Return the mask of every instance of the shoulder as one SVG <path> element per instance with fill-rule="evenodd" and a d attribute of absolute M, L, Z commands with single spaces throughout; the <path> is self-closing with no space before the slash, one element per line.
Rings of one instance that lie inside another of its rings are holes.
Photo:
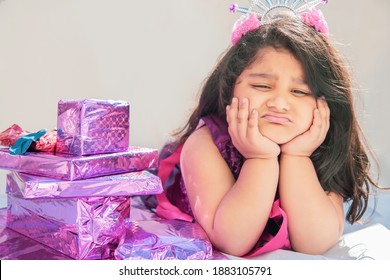
<path fill-rule="evenodd" d="M 218 150 L 213 141 L 212 135 L 208 127 L 205 125 L 194 131 L 188 138 L 185 142 L 183 148 L 182 153 L 182 157 L 188 156 L 188 155 L 214 151 L 218 151 Z"/>
<path fill-rule="evenodd" d="M 204 173 L 207 168 L 209 171 L 217 169 L 228 170 L 226 163 L 221 154 L 218 148 L 213 140 L 212 134 L 207 126 L 202 126 L 202 127 L 193 132 L 185 142 L 182 150 L 181 155 L 180 161 L 182 169 L 189 169 L 194 170 L 193 166 L 200 166 Z"/>

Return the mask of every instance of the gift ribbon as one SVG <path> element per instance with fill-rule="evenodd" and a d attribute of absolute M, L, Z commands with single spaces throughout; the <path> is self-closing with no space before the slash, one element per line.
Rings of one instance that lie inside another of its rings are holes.
<path fill-rule="evenodd" d="M 28 149 L 31 146 L 32 142 L 38 141 L 42 136 L 46 134 L 47 130 L 48 129 L 42 129 L 34 133 L 27 134 L 19 138 L 15 141 L 14 145 L 9 148 L 9 150 L 10 154 L 14 155 L 19 154 L 24 154 Z"/>

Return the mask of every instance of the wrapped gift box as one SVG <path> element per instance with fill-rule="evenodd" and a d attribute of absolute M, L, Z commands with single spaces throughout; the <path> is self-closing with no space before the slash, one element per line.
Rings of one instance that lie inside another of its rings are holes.
<path fill-rule="evenodd" d="M 156 168 L 158 159 L 158 149 L 130 146 L 127 151 L 123 152 L 85 156 L 77 156 L 57 153 L 35 152 L 28 152 L 23 155 L 11 155 L 7 148 L 0 149 L 0 168 L 10 170 L 36 175 L 65 180 L 76 180 L 123 173 Z"/>
<path fill-rule="evenodd" d="M 8 218 L 7 212 L 8 212 L 6 208 L 2 208 L 0 211 L 0 259 L 3 260 L 71 260 L 72 258 L 59 252 L 36 241 L 10 229 L 6 227 L 6 223 Z"/>
<path fill-rule="evenodd" d="M 126 234 L 124 234 L 115 252 L 115 258 L 123 260 L 190 260 L 198 260 L 213 259 L 213 248 L 206 234 L 199 224 L 178 220 L 155 220 L 133 221 L 126 219 L 125 222 Z"/>
<path fill-rule="evenodd" d="M 160 178 L 157 176 L 147 171 L 134 172 L 74 181 L 66 181 L 15 172 L 10 172 L 7 176 L 7 184 L 10 190 L 17 190 L 16 196 L 20 194 L 25 198 L 36 198 L 40 199 L 45 198 L 87 197 L 106 196 L 119 196 L 159 194 L 163 191 Z"/>
<path fill-rule="evenodd" d="M 119 239 L 123 232 L 123 220 L 129 215 L 129 197 L 120 196 L 111 197 L 74 198 L 52 199 L 40 199 L 28 200 L 8 193 L 8 212 L 7 227 L 17 232 L 29 237 L 70 257 L 76 259 L 110 259 L 113 255 L 113 251 L 118 246 Z"/>
<path fill-rule="evenodd" d="M 77 181 L 58 181 L 52 180 L 54 188 L 44 178 L 11 172 L 7 176 L 7 182 L 6 189 L 8 201 L 8 207 L 7 226 L 13 230 L 75 259 L 113 259 L 115 250 L 124 232 L 124 220 L 130 216 L 130 197 L 139 194 L 161 193 L 162 189 L 160 180 L 153 174 L 146 172 L 139 172 L 131 175 L 127 174 L 116 176 L 102 177 L 98 179 L 92 179 Z M 107 184 L 112 186 L 105 187 L 101 182 L 108 177 Z M 94 194 L 95 196 L 82 197 L 89 194 Z M 34 198 L 26 198 L 24 194 Z M 42 178 L 42 185 L 38 182 Z M 111 182 L 117 180 L 116 185 Z M 48 196 L 55 196 L 55 198 L 46 197 Z M 40 199 L 39 194 L 44 195 Z"/>
<path fill-rule="evenodd" d="M 129 145 L 129 106 L 128 102 L 107 100 L 87 99 L 83 100 L 61 100 L 58 102 L 57 131 L 57 152 L 78 155 L 86 155 L 126 151 Z"/>

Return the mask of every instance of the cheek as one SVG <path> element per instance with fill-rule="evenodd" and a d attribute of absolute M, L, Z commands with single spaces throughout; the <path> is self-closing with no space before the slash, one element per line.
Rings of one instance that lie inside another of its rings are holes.
<path fill-rule="evenodd" d="M 241 100 L 244 98 L 252 99 L 250 97 L 250 93 L 248 93 L 248 89 L 247 91 L 243 86 L 239 85 L 236 85 L 233 92 L 233 96 Z"/>
<path fill-rule="evenodd" d="M 300 111 L 299 123 L 298 128 L 299 126 L 300 133 L 307 131 L 311 126 L 313 122 L 314 112 L 315 107 L 307 107 L 309 108 L 305 108 L 305 110 Z"/>
<path fill-rule="evenodd" d="M 243 91 L 243 88 L 242 79 L 239 77 L 238 77 L 233 89 L 233 96 L 238 98 L 242 97 L 244 89 Z"/>

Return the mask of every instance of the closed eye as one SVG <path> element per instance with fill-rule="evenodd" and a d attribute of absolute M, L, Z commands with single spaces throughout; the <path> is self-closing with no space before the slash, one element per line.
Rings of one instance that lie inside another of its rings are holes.
<path fill-rule="evenodd" d="M 267 85 L 261 84 L 257 85 L 253 85 L 253 87 L 259 89 L 264 89 L 262 90 L 267 89 L 271 89 L 271 87 Z"/>
<path fill-rule="evenodd" d="M 292 90 L 293 93 L 297 95 L 310 95 L 311 93 L 306 91 L 298 90 Z"/>

